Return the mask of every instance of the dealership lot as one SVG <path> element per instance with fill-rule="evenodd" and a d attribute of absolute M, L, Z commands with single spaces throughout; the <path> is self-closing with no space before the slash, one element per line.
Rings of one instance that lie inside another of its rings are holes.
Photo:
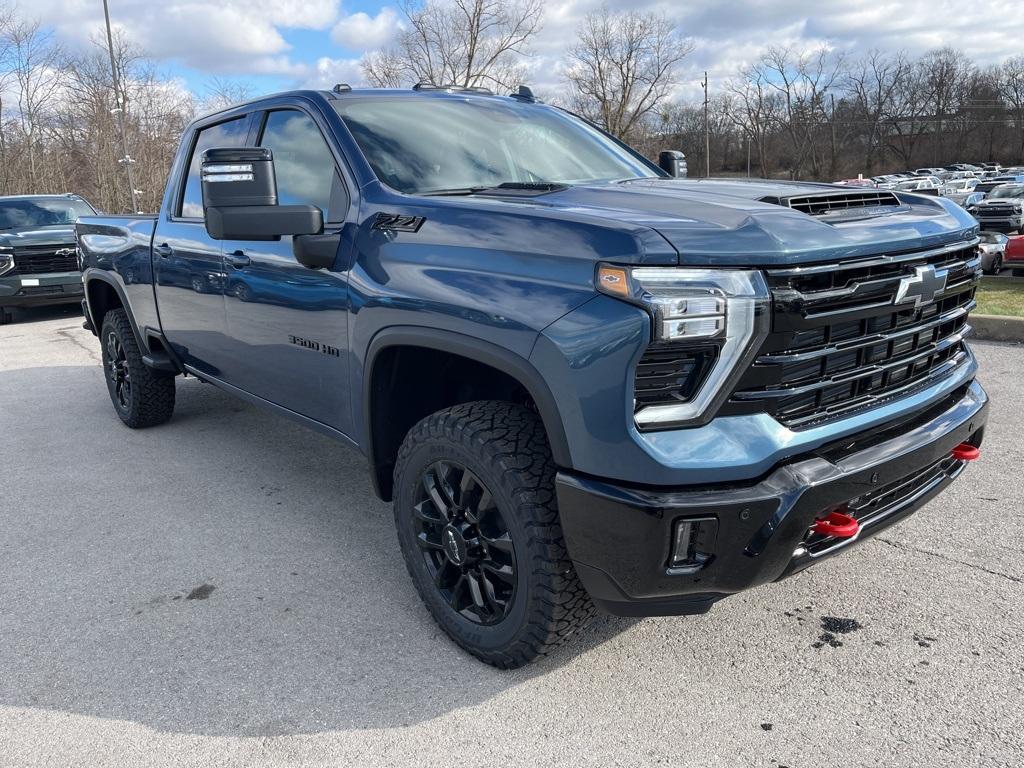
<path fill-rule="evenodd" d="M 487 668 L 456 648 L 432 623 L 407 577 L 394 535 L 390 506 L 374 499 L 360 455 L 193 380 L 179 382 L 177 412 L 167 426 L 132 433 L 115 418 L 105 391 L 96 342 L 71 311 L 54 309 L 0 329 L 0 576 L 0 765 L 541 765 L 860 766 L 1020 766 L 1024 752 L 1024 479 L 1024 409 L 1021 404 L 1024 347 L 975 342 L 993 405 L 983 456 L 949 491 L 909 520 L 853 551 L 781 584 L 765 586 L 721 603 L 704 617 L 636 621 L 606 617 L 553 657 L 514 673 Z"/>

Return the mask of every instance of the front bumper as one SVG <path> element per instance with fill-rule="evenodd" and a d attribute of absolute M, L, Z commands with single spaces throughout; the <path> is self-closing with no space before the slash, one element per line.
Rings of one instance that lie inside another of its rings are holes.
<path fill-rule="evenodd" d="M 951 450 L 961 442 L 980 445 L 987 416 L 987 395 L 978 383 L 974 382 L 916 416 L 824 447 L 781 466 L 756 483 L 670 489 L 632 488 L 567 473 L 557 475 L 557 489 L 561 520 L 568 549 L 581 579 L 594 601 L 610 612 L 622 615 L 670 615 L 705 612 L 716 600 L 754 586 L 782 579 L 875 534 L 923 506 L 960 474 L 966 462 L 950 458 Z M 669 568 L 675 523 L 688 519 L 715 521 L 704 529 L 701 546 L 709 557 L 699 570 Z M 831 510 L 845 507 L 862 525 L 857 540 L 828 539 L 808 533 L 815 520 Z"/>
<path fill-rule="evenodd" d="M 15 307 L 40 306 L 68 303 L 79 303 L 84 295 L 84 290 L 81 273 L 77 272 L 58 273 L 22 276 L 18 275 L 0 277 L 0 306 Z"/>
<path fill-rule="evenodd" d="M 998 217 L 980 217 L 975 214 L 975 218 L 978 222 L 982 230 L 989 231 L 1008 232 L 1018 230 L 1024 225 L 1024 216 Z"/>

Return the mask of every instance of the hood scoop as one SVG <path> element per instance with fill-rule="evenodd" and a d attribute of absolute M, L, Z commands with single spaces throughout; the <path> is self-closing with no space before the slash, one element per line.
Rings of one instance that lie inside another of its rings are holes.
<path fill-rule="evenodd" d="M 771 196 L 760 198 L 762 202 L 788 207 L 814 217 L 831 220 L 840 219 L 844 220 L 866 218 L 889 213 L 901 208 L 901 201 L 894 193 L 882 190 L 873 190 L 843 191 L 776 197 Z"/>

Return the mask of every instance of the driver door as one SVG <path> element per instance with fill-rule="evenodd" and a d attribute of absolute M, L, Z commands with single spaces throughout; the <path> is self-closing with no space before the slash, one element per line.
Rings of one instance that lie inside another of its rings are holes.
<path fill-rule="evenodd" d="M 332 269 L 312 269 L 296 261 L 292 236 L 282 236 L 278 241 L 222 241 L 226 275 L 224 291 L 230 349 L 223 364 L 226 381 L 244 391 L 346 433 L 351 429 L 348 377 L 348 266 L 339 254 Z M 272 149 L 280 205 L 313 204 L 324 212 L 324 237 L 341 251 L 342 227 L 349 203 L 348 193 L 329 145 L 311 114 L 295 108 L 282 108 L 261 114 L 258 145 Z"/>

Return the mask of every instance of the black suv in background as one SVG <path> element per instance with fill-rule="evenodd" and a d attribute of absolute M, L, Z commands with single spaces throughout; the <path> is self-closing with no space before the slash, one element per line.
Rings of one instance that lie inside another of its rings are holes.
<path fill-rule="evenodd" d="M 76 252 L 74 225 L 78 217 L 97 213 L 93 207 L 80 196 L 66 194 L 62 195 L 35 195 L 0 197 L 0 325 L 13 320 L 12 308 L 82 302 L 83 288 Z"/>

